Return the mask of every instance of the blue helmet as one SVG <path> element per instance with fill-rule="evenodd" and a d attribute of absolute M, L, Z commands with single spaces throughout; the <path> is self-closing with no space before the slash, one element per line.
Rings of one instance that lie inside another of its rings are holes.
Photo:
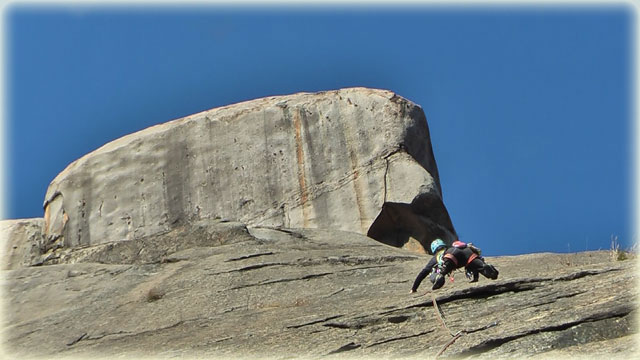
<path fill-rule="evenodd" d="M 440 247 L 446 247 L 446 244 L 440 239 L 435 239 L 431 244 L 431 251 L 434 255 Z"/>

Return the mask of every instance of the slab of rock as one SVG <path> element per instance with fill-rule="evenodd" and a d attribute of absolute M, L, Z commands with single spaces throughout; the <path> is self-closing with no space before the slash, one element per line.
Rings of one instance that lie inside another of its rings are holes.
<path fill-rule="evenodd" d="M 44 219 L 40 218 L 32 219 L 8 220 L 0 221 L 0 264 L 2 270 L 13 269 L 38 264 L 47 252 L 43 234 Z M 49 250 L 53 251 L 53 246 L 49 246 Z"/>
<path fill-rule="evenodd" d="M 146 129 L 113 141 L 72 163 L 52 181 L 46 194 L 44 232 L 49 243 L 58 243 L 67 248 L 136 239 L 169 231 L 181 225 L 204 219 L 225 219 L 243 222 L 251 226 L 272 226 L 345 230 L 364 234 L 394 246 L 410 246 L 423 253 L 435 237 L 451 242 L 456 238 L 455 231 L 442 200 L 438 171 L 432 150 L 425 114 L 419 106 L 389 91 L 360 88 L 349 89 L 263 98 L 210 110 Z"/>
<path fill-rule="evenodd" d="M 631 358 L 638 353 L 630 338 L 638 333 L 634 323 L 637 273 L 633 261 L 613 261 L 606 251 L 571 254 L 539 254 L 486 258 L 501 271 L 498 281 L 483 279 L 470 285 L 460 271 L 440 290 L 432 294 L 425 283 L 416 294 L 408 294 L 414 278 L 430 257 L 381 244 L 356 233 L 316 229 L 292 229 L 246 226 L 235 222 L 203 221 L 147 238 L 75 249 L 62 258 L 60 264 L 1 271 L 6 309 L 1 331 L 7 358 L 48 357 L 181 357 L 242 358 L 391 357 L 432 358 L 439 353 L 441 358 L 506 358 L 585 353 L 591 351 L 612 358 Z"/>

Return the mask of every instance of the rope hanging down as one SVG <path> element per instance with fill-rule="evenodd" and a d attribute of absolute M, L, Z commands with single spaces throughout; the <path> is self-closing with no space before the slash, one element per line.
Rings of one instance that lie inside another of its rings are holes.
<path fill-rule="evenodd" d="M 458 339 L 463 335 L 487 329 L 498 325 L 498 322 L 496 321 L 490 324 L 476 329 L 470 330 L 462 330 L 454 333 L 449 329 L 444 320 L 441 313 L 434 295 L 431 294 L 432 298 L 433 306 L 436 312 L 437 317 L 439 320 L 442 326 L 449 334 L 453 338 L 448 342 L 446 343 L 436 355 L 435 358 L 436 359 L 451 345 Z"/>
<path fill-rule="evenodd" d="M 452 337 L 450 341 L 442 347 L 440 351 L 435 355 L 436 360 L 444 351 L 466 332 L 462 331 L 458 331 L 455 335 L 448 327 L 443 319 L 435 297 L 432 292 L 432 300 L 434 308 L 436 312 L 437 317 L 440 321 L 440 322 L 443 327 Z"/>

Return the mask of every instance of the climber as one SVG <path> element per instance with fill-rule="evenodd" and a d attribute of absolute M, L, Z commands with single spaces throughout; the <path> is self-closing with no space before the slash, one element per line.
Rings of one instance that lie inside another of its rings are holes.
<path fill-rule="evenodd" d="M 416 278 L 410 292 L 415 293 L 420 284 L 425 277 L 430 274 L 430 280 L 433 284 L 432 290 L 438 289 L 444 285 L 446 276 L 456 269 L 465 267 L 467 277 L 473 282 L 478 281 L 479 273 L 488 278 L 496 280 L 498 276 L 498 270 L 493 266 L 485 263 L 484 259 L 480 255 L 480 250 L 471 243 L 467 244 L 460 241 L 455 241 L 450 248 L 440 239 L 435 239 L 431 244 L 431 250 L 434 255 Z"/>

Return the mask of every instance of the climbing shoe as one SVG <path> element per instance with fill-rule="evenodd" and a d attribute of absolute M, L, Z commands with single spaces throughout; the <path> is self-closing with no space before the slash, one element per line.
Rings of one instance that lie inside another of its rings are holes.
<path fill-rule="evenodd" d="M 441 274 L 437 274 L 437 275 L 434 282 L 433 283 L 432 290 L 436 290 L 442 287 L 445 283 L 445 276 Z"/>

